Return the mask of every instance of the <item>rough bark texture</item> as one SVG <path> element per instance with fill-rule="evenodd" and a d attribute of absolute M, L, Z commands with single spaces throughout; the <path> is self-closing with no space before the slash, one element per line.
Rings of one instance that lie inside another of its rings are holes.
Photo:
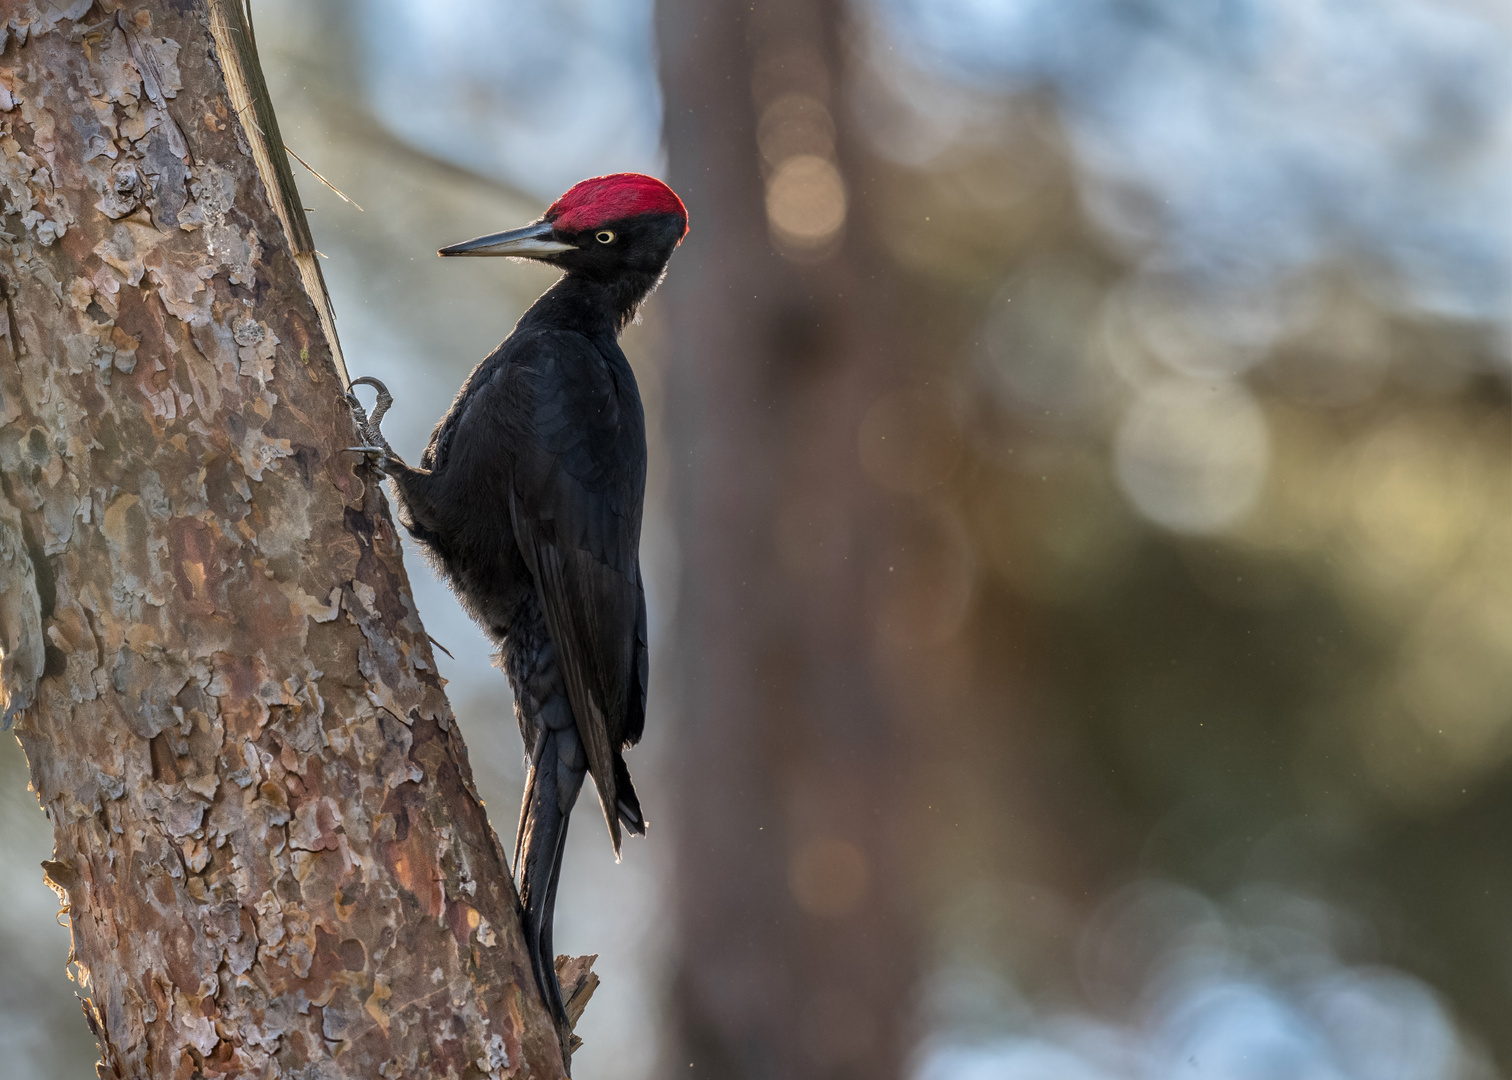
<path fill-rule="evenodd" d="M 327 341 L 228 99 L 202 0 L 135 4 L 0 1 L 0 267 L 6 308 L 0 326 L 0 629 L 7 701 L 57 842 L 47 874 L 66 902 L 87 1014 L 103 1046 L 102 1077 L 562 1077 L 557 1035 L 535 992 L 504 855 L 486 819 L 402 569 L 394 529 L 374 477 L 342 450 L 354 437 Z"/>
<path fill-rule="evenodd" d="M 789 262 L 774 252 L 765 213 L 757 118 L 784 95 L 800 95 L 843 118 L 835 7 L 820 0 L 789 0 L 761 5 L 707 0 L 665 0 L 659 7 L 671 183 L 687 197 L 693 229 L 660 296 L 679 332 L 671 339 L 669 438 L 684 573 L 677 620 L 678 654 L 678 958 L 675 1005 L 688 1075 L 729 1080 L 888 1079 L 906 1065 L 914 936 L 899 883 L 906 882 L 898 821 L 904 759 L 899 704 L 878 666 L 875 599 L 887 588 L 899 532 L 896 508 L 863 474 L 857 456 L 858 428 L 879 393 L 897 380 L 909 354 L 906 312 L 872 246 L 865 214 L 852 212 L 843 246 L 819 261 Z M 859 204 L 865 187 L 863 163 L 831 146 Z"/>

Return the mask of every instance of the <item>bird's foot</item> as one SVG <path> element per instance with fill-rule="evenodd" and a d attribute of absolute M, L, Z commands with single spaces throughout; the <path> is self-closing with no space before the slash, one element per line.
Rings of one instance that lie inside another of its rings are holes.
<path fill-rule="evenodd" d="M 393 397 L 381 381 L 372 377 L 366 376 L 353 380 L 344 397 L 351 410 L 355 425 L 365 445 L 348 447 L 346 451 L 364 454 L 370 464 L 386 475 L 392 472 L 394 466 L 403 464 L 389 445 L 380 428 L 381 420 L 393 404 Z M 370 417 L 356 395 L 354 388 L 359 385 L 371 385 L 377 390 L 377 398 Z"/>

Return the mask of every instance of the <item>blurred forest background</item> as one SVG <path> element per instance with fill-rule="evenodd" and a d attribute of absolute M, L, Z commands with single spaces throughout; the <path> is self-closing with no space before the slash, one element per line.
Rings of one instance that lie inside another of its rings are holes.
<path fill-rule="evenodd" d="M 378 375 L 398 392 L 388 434 L 412 461 L 461 380 L 552 278 L 542 267 L 434 258 L 437 246 L 528 221 L 575 179 L 621 169 L 663 174 L 688 202 L 693 230 L 627 345 L 647 403 L 653 458 L 644 556 L 653 596 L 652 719 L 632 763 L 652 827 L 619 865 L 586 819 L 570 845 L 556 933 L 562 951 L 603 953 L 575 1073 L 586 1078 L 1017 1080 L 1479 1080 L 1512 1073 L 1512 338 L 1512 11 L 1495 0 L 626 0 L 254 0 L 258 41 L 287 143 L 363 209 L 299 174 L 352 373 Z M 68 944 L 37 866 L 52 847 L 17 745 L 0 749 L 0 1073 L 50 1080 L 90 1077 L 95 1052 L 63 973 Z M 419 559 L 411 575 L 427 628 L 457 659 L 440 658 L 496 828 L 508 835 L 519 802 L 522 748 L 484 641 Z"/>

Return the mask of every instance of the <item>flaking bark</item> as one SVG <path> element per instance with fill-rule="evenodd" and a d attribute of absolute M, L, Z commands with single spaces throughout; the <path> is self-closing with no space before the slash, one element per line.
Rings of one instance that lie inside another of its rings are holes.
<path fill-rule="evenodd" d="M 0 0 L 0 481 L 0 628 L 6 716 L 14 719 L 57 844 L 45 871 L 67 908 L 86 1013 L 102 1045 L 102 1077 L 559 1077 L 565 1074 L 555 1031 L 535 992 L 504 856 L 472 787 L 469 765 L 406 582 L 394 530 L 375 478 L 347 453 L 354 435 L 328 342 L 227 91 L 203 0 L 128 5 L 109 0 Z"/>

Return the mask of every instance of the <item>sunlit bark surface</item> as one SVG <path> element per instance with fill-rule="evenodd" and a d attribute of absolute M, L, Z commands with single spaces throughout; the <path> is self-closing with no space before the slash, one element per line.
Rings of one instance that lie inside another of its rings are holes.
<path fill-rule="evenodd" d="M 340 450 L 354 439 L 327 343 L 227 98 L 203 2 L 133 4 L 0 1 L 0 270 L 6 307 L 0 329 L 0 627 L 7 704 L 57 840 L 47 874 L 66 902 L 87 1015 L 102 1043 L 102 1077 L 562 1077 L 556 1036 L 535 995 L 503 852 L 488 825 L 402 569 L 393 526 L 374 479 Z"/>

